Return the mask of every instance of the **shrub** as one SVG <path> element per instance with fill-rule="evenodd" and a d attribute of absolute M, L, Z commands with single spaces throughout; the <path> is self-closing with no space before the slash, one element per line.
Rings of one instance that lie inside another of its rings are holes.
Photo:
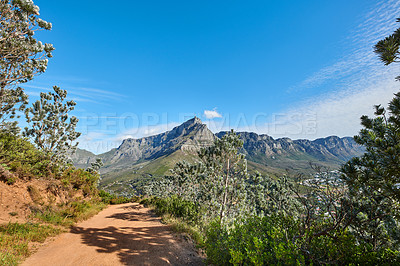
<path fill-rule="evenodd" d="M 291 240 L 293 235 L 293 228 L 297 228 L 294 220 L 285 218 L 282 216 L 273 216 L 269 217 L 254 217 L 244 220 L 241 224 L 237 223 L 230 231 L 217 221 L 211 223 L 208 228 L 207 232 L 206 249 L 207 256 L 210 262 L 219 265 L 227 265 L 231 264 L 238 265 L 261 265 L 298 264 L 304 262 L 303 256 Z"/>
<path fill-rule="evenodd" d="M 62 230 L 47 225 L 43 225 L 28 223 L 24 224 L 14 223 L 8 223 L 10 224 L 0 225 L 0 265 L 18 265 L 18 264 L 22 258 L 26 257 L 30 254 L 28 242 L 44 242 L 47 237 L 56 235 Z"/>
<path fill-rule="evenodd" d="M 175 195 L 167 198 L 158 198 L 156 197 L 142 200 L 141 203 L 145 205 L 151 205 L 155 206 L 156 210 L 159 215 L 169 214 L 175 217 L 180 218 L 189 223 L 194 224 L 198 223 L 200 220 L 200 210 L 198 206 L 194 203 L 183 199 Z"/>
<path fill-rule="evenodd" d="M 112 205 L 116 204 L 120 204 L 127 203 L 131 202 L 135 200 L 134 198 L 129 198 L 121 196 L 114 195 L 107 192 L 103 190 L 99 190 L 99 195 L 102 201 L 103 202 L 107 204 L 112 204 Z"/>
<path fill-rule="evenodd" d="M 4 133 L 0 133 L 0 161 L 1 165 L 9 170 L 16 176 L 19 178 L 27 178 L 49 176 L 53 176 L 58 167 L 50 162 L 48 158 L 28 141 L 23 138 Z"/>

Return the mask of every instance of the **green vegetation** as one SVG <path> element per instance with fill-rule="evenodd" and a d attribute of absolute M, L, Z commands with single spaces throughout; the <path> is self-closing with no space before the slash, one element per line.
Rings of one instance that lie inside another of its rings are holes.
<path fill-rule="evenodd" d="M 216 145 L 200 152 L 208 156 L 204 164 L 178 163 L 171 176 L 157 182 L 147 188 L 150 195 L 159 196 L 143 200 L 142 203 L 152 205 L 165 221 L 172 223 L 175 230 L 188 233 L 206 251 L 209 262 L 216 265 L 321 264 L 349 264 L 362 265 L 391 264 L 400 262 L 399 239 L 400 227 L 393 209 L 385 200 L 377 197 L 367 198 L 363 195 L 355 196 L 343 182 L 327 183 L 321 179 L 310 180 L 287 178 L 274 179 L 257 174 L 252 176 L 230 168 L 232 160 L 239 165 L 245 162 L 239 153 L 240 143 L 235 133 L 230 133 L 227 137 L 216 141 Z M 328 180 L 333 173 L 318 173 Z M 235 182 L 235 178 L 229 178 L 235 174 L 243 182 Z M 224 149 L 232 152 L 225 154 Z M 226 215 L 220 214 L 226 211 Z"/>
<path fill-rule="evenodd" d="M 35 223 L 28 223 L 24 224 L 14 223 L 8 223 L 10 224 L 0 225 L 0 265 L 17 265 L 22 259 L 30 254 L 29 243 L 36 242 L 43 243 L 47 237 L 56 235 L 60 233 L 61 229 L 48 225 L 42 225 Z"/>
<path fill-rule="evenodd" d="M 114 194 L 111 194 L 103 190 L 101 190 L 99 191 L 99 195 L 100 197 L 102 202 L 106 204 L 112 204 L 112 205 L 116 204 L 120 204 L 132 202 L 139 200 L 137 199 L 139 198 L 135 197 L 129 198 L 121 196 L 118 196 Z"/>
<path fill-rule="evenodd" d="M 26 120 L 30 127 L 25 127 L 24 136 L 31 137 L 38 148 L 43 152 L 54 160 L 59 161 L 63 161 L 67 160 L 69 155 L 75 151 L 78 144 L 73 142 L 82 134 L 75 131 L 78 120 L 74 115 L 68 121 L 69 112 L 73 110 L 76 104 L 74 101 L 68 101 L 64 103 L 64 101 L 67 95 L 67 91 L 55 86 L 53 88 L 54 92 L 42 93 L 40 95 L 40 99 L 33 103 L 31 107 L 25 109 L 25 114 Z"/>
<path fill-rule="evenodd" d="M 93 200 L 89 201 L 74 201 L 58 206 L 47 206 L 43 208 L 33 208 L 33 217 L 41 221 L 49 224 L 65 226 L 69 226 L 79 221 L 85 220 L 91 217 L 96 214 L 104 208 L 106 204 L 97 200 Z"/>
<path fill-rule="evenodd" d="M 10 132 L 15 134 L 20 131 L 17 125 L 17 121 L 13 120 L 17 115 L 16 111 L 23 111 L 27 102 L 27 95 L 17 85 L 32 80 L 35 75 L 45 72 L 48 62 L 48 58 L 52 57 L 53 46 L 48 43 L 44 44 L 34 38 L 35 32 L 43 30 L 50 30 L 52 25 L 39 17 L 39 9 L 32 1 L 18 0 L 13 1 L 3 0 L 0 3 L 0 21 L 1 25 L 0 40 L 1 45 L 0 56 L 0 130 Z"/>

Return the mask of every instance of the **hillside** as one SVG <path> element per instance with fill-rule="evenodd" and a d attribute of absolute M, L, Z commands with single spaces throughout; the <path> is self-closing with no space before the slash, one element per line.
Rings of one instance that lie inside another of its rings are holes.
<path fill-rule="evenodd" d="M 102 154 L 98 155 L 79 149 L 72 159 L 77 167 L 86 167 L 97 158 L 102 158 L 104 166 L 101 170 L 102 177 L 101 185 L 111 190 L 128 193 L 128 191 L 139 186 L 148 180 L 164 176 L 178 161 L 185 160 L 192 161 L 196 160 L 196 153 L 200 148 L 210 146 L 216 138 L 222 137 L 227 132 L 221 132 L 213 134 L 199 118 L 195 117 L 169 131 L 153 136 L 136 139 L 125 139 L 119 147 Z M 304 139 L 298 140 L 292 140 L 288 138 L 275 139 L 265 134 L 260 135 L 250 132 L 238 132 L 244 143 L 242 152 L 247 156 L 250 171 L 258 171 L 264 174 L 278 175 L 287 171 L 307 173 L 311 173 L 310 162 L 333 169 L 337 169 L 342 164 L 352 157 L 361 155 L 364 151 L 363 147 L 356 144 L 353 139 L 348 137 L 342 138 L 334 136 L 317 139 L 313 141 Z"/>

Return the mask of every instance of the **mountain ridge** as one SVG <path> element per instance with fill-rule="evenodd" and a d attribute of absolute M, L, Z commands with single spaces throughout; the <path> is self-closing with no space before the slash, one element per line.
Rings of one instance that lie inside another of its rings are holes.
<path fill-rule="evenodd" d="M 87 151 L 79 149 L 72 159 L 75 165 L 83 168 L 88 166 L 98 158 L 102 159 L 105 165 L 101 170 L 103 182 L 111 182 L 122 179 L 127 180 L 131 178 L 142 177 L 150 178 L 163 176 L 179 160 L 184 160 L 194 161 L 198 150 L 204 147 L 211 146 L 216 138 L 220 138 L 228 132 L 223 131 L 213 134 L 199 118 L 195 117 L 168 131 L 147 137 L 137 139 L 129 138 L 124 140 L 119 147 L 102 154 L 96 155 Z M 364 154 L 364 148 L 359 145 L 350 137 L 341 138 L 334 136 L 312 140 L 303 139 L 293 140 L 289 138 L 280 138 L 276 139 L 266 134 L 259 134 L 252 132 L 237 132 L 244 143 L 242 150 L 249 162 L 252 169 L 265 173 L 280 173 L 287 169 L 299 172 L 306 172 L 310 170 L 309 162 L 332 168 L 337 168 L 352 157 Z"/>

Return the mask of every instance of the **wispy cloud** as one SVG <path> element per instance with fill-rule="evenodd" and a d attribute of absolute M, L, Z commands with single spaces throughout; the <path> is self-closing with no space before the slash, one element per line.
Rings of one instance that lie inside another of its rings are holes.
<path fill-rule="evenodd" d="M 356 27 L 342 43 L 345 50 L 342 57 L 338 58 L 333 64 L 326 66 L 312 74 L 299 83 L 290 88 L 289 91 L 297 91 L 320 86 L 326 83 L 331 82 L 338 86 L 353 86 L 355 79 L 367 81 L 372 81 L 374 76 L 366 80 L 362 79 L 369 74 L 376 72 L 380 68 L 381 64 L 373 51 L 373 46 L 376 42 L 390 34 L 399 26 L 395 19 L 399 16 L 398 10 L 400 10 L 400 1 L 396 0 L 390 0 L 388 1 L 381 1 L 371 8 L 369 12 L 360 18 L 361 23 Z"/>
<path fill-rule="evenodd" d="M 94 88 L 78 85 L 73 85 L 70 83 L 66 82 L 56 85 L 60 87 L 67 90 L 70 99 L 81 102 L 85 102 L 100 103 L 104 104 L 110 100 L 115 101 L 124 101 L 125 97 L 121 94 L 116 92 L 112 89 L 106 90 L 102 89 Z M 32 82 L 34 83 L 23 84 L 22 86 L 25 90 L 28 95 L 36 97 L 40 96 L 40 92 L 52 91 L 53 83 L 42 83 Z"/>
<path fill-rule="evenodd" d="M 393 93 L 399 90 L 400 84 L 393 79 L 400 74 L 399 65 L 384 66 L 377 56 L 373 51 L 373 46 L 381 39 L 392 33 L 400 24 L 395 21 L 399 15 L 400 1 L 390 0 L 378 2 L 367 14 L 360 18 L 361 22 L 355 30 L 349 34 L 348 38 L 343 41 L 343 45 L 349 48 L 331 65 L 327 66 L 312 74 L 301 82 L 289 89 L 288 93 L 296 92 L 322 86 L 331 88 L 330 92 L 311 98 L 285 110 L 286 113 L 302 113 L 309 112 L 317 114 L 317 129 L 313 136 L 318 137 L 335 134 L 340 135 L 355 135 L 360 128 L 359 117 L 363 114 L 372 114 L 372 108 L 374 104 L 385 104 L 393 97 Z M 303 133 L 298 136 L 304 137 Z"/>
<path fill-rule="evenodd" d="M 222 116 L 216 109 L 215 107 L 213 110 L 204 110 L 204 116 L 208 119 L 221 118 Z"/>

